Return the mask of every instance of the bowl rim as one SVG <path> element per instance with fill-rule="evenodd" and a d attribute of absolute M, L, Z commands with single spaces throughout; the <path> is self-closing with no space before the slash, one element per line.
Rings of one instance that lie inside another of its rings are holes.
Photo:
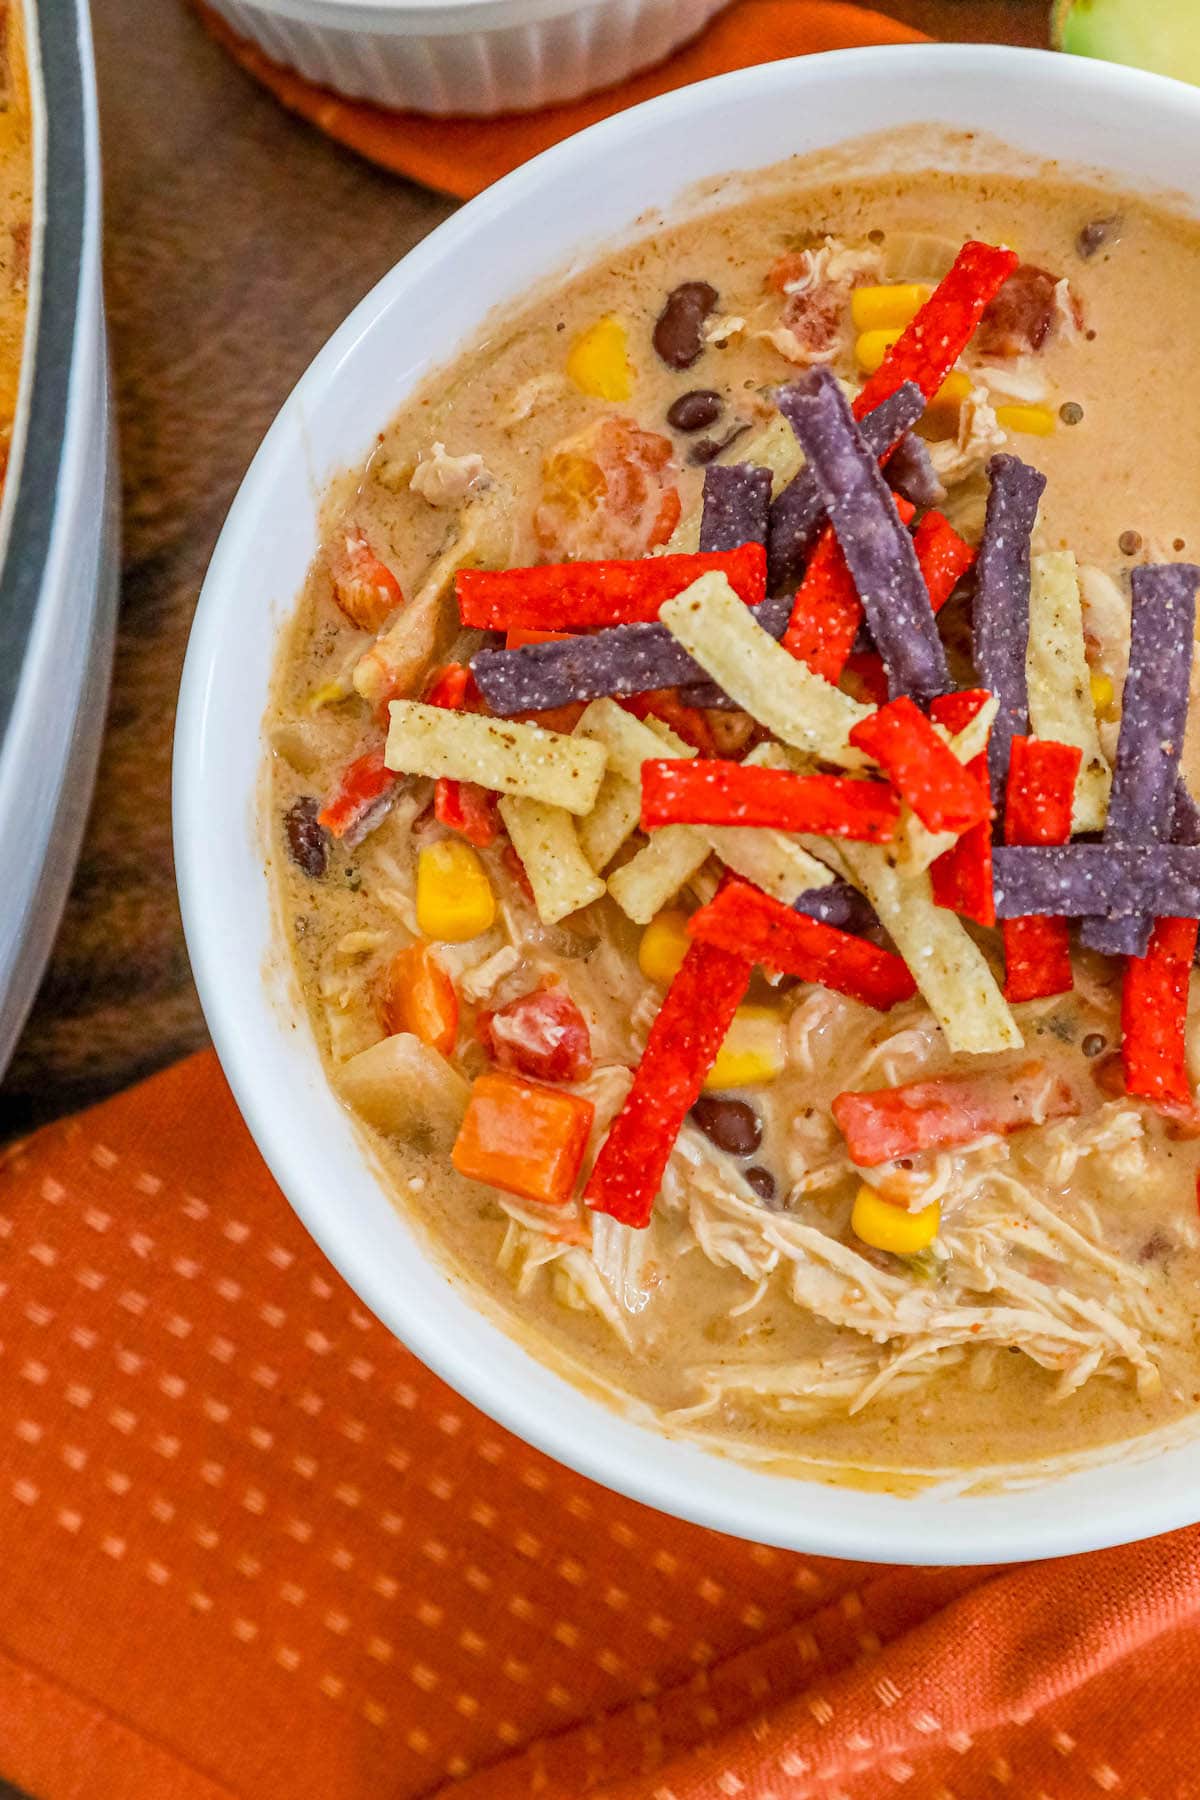
<path fill-rule="evenodd" d="M 250 543 L 260 496 L 283 457 L 296 406 L 329 390 L 344 362 L 405 292 L 417 289 L 486 222 L 536 194 L 542 183 L 598 156 L 644 125 L 694 119 L 721 97 L 820 81 L 827 72 L 884 74 L 920 60 L 946 84 L 967 73 L 1044 82 L 1052 68 L 1054 85 L 1152 107 L 1180 106 L 1200 120 L 1200 93 L 1167 77 L 1015 47 L 917 44 L 844 50 L 756 65 L 656 97 L 564 140 L 509 174 L 448 218 L 393 267 L 355 308 L 310 364 L 269 429 L 231 506 L 201 592 L 185 662 L 175 734 L 174 835 L 183 920 L 196 983 L 221 1064 L 250 1131 L 294 1211 L 351 1288 L 419 1359 L 480 1411 L 550 1457 L 615 1492 L 701 1526 L 811 1554 L 906 1562 L 982 1563 L 1024 1560 L 1104 1548 L 1191 1523 L 1200 1515 L 1195 1466 L 1174 1482 L 1148 1475 L 1109 1505 L 1051 1505 L 1041 1517 L 1028 1517 L 1020 1488 L 987 1499 L 950 1493 L 940 1501 L 937 1542 L 931 1542 L 929 1509 L 918 1499 L 766 1474 L 604 1411 L 605 1429 L 594 1429 L 597 1403 L 574 1386 L 579 1423 L 566 1433 L 542 1408 L 552 1384 L 565 1383 L 478 1310 L 476 1320 L 530 1364 L 528 1381 L 505 1386 L 503 1374 L 474 1359 L 468 1346 L 389 1288 L 365 1246 L 340 1231 L 335 1210 L 319 1201 L 286 1105 L 271 1100 L 245 1022 L 265 1028 L 273 1008 L 263 983 L 250 1001 L 223 968 L 226 921 L 208 907 L 212 742 L 220 735 L 216 680 L 227 618 L 239 600 L 236 574 Z M 1058 1495 L 1079 1477 L 1069 1474 L 1033 1491 Z M 871 119 L 855 120 L 847 138 L 873 130 Z M 432 1269 L 435 1261 L 418 1237 L 419 1254 Z M 277 1039 L 284 1026 L 277 1020 L 264 1034 Z M 1133 1470 L 1138 1459 L 1108 1467 Z"/>
<path fill-rule="evenodd" d="M 365 33 L 383 36 L 456 37 L 471 33 L 503 33 L 577 14 L 599 13 L 612 6 L 614 0 L 231 0 L 236 9 L 343 33 Z M 672 9 L 677 0 L 624 0 L 625 5 L 641 13 L 653 7 L 659 10 Z M 727 7 L 733 0 L 714 0 L 714 6 Z M 222 11 L 228 0 L 213 0 Z"/>

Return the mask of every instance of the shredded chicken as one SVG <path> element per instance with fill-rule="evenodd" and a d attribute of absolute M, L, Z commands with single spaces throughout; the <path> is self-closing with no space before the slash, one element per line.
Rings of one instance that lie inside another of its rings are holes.
<path fill-rule="evenodd" d="M 441 441 L 435 441 L 431 450 L 420 457 L 409 483 L 410 489 L 432 506 L 439 509 L 459 507 L 470 493 L 476 492 L 491 480 L 482 455 L 475 452 L 452 456 Z"/>
<path fill-rule="evenodd" d="M 1006 443 L 1005 435 L 998 423 L 988 390 L 981 386 L 973 386 L 960 408 L 957 432 L 953 438 L 933 442 L 929 445 L 930 457 L 938 477 L 947 484 L 960 481 L 984 467 L 991 456 Z"/>
<path fill-rule="evenodd" d="M 860 281 L 877 276 L 882 263 L 879 253 L 869 248 L 850 247 L 828 236 L 820 245 L 782 258 L 773 273 L 772 285 L 776 285 L 784 298 L 779 322 L 754 334 L 775 347 L 789 362 L 804 367 L 833 361 L 844 348 L 849 327 L 848 302 L 851 289 Z"/>

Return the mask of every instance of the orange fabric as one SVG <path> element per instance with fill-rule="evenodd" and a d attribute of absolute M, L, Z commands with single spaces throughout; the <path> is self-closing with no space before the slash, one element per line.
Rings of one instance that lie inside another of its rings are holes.
<path fill-rule="evenodd" d="M 269 88 L 286 107 L 312 122 L 336 140 L 389 170 L 458 197 L 468 198 L 542 150 L 586 126 L 643 100 L 729 70 L 803 54 L 859 45 L 921 41 L 922 34 L 876 12 L 834 0 L 739 0 L 719 15 L 700 36 L 665 62 L 617 86 L 570 104 L 496 119 L 437 119 L 346 100 L 272 61 L 253 44 L 238 38 L 218 15 L 196 0 L 205 25 L 247 71 Z"/>
<path fill-rule="evenodd" d="M 402 1800 L 451 1792 L 468 1800 L 597 1795 L 605 1800 L 876 1799 L 898 1787 L 920 1799 L 1119 1795 L 1174 1800 L 1196 1795 L 1200 1748 L 1200 1531 L 1122 1550 L 1014 1571 L 885 1568 L 787 1554 L 684 1526 L 592 1486 L 505 1434 L 430 1376 L 356 1301 L 299 1226 L 257 1155 L 210 1053 L 11 1150 L 0 1167 L 0 1545 L 0 1774 L 46 1800 Z"/>

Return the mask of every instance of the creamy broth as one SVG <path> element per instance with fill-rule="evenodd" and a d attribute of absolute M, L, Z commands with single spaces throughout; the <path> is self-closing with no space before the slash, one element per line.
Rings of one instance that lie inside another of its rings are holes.
<path fill-rule="evenodd" d="M 1121 1041 L 1119 965 L 1076 951 L 1074 992 L 1016 1007 L 1025 1051 L 979 1059 L 953 1055 L 920 997 L 882 1015 L 820 988 L 755 977 L 750 997 L 780 1016 L 786 1064 L 779 1078 L 741 1093 L 762 1124 L 754 1152 L 730 1157 L 691 1122 L 680 1137 L 650 1228 L 618 1267 L 608 1237 L 593 1262 L 587 1211 L 530 1206 L 455 1174 L 445 1151 L 406 1127 L 368 1133 L 381 1176 L 447 1267 L 507 1329 L 593 1390 L 733 1452 L 841 1472 L 979 1470 L 1088 1454 L 1182 1420 L 1199 1405 L 1197 1144 L 1150 1108 L 1112 1093 L 1112 1058 Z M 332 598 L 350 534 L 388 567 L 415 609 L 430 567 L 489 505 L 493 513 L 467 561 L 502 567 L 644 551 L 669 489 L 677 489 L 685 534 L 704 482 L 696 442 L 746 428 L 721 456 L 733 462 L 771 419 L 770 391 L 798 373 L 768 334 L 787 324 L 787 296 L 764 286 L 780 259 L 831 240 L 860 260 L 853 281 L 937 280 L 966 238 L 1014 245 L 1024 262 L 1068 279 L 1081 319 L 1059 318 L 1042 348 L 1016 357 L 968 351 L 982 430 L 1048 475 L 1034 549 L 1071 548 L 1084 569 L 1091 668 L 1118 696 L 1101 704 L 1101 742 L 1114 754 L 1131 565 L 1200 556 L 1200 414 L 1187 400 L 1200 383 L 1194 290 L 1200 243 L 1196 226 L 1144 201 L 1099 190 L 1059 172 L 846 174 L 843 164 L 776 171 L 753 196 L 617 251 L 498 324 L 422 390 L 383 432 L 366 466 L 335 482 L 325 504 L 325 541 L 286 637 L 268 729 L 272 751 L 266 804 L 283 931 L 332 1078 L 384 1036 L 379 994 L 390 959 L 415 936 L 414 856 L 445 833 L 431 815 L 431 782 L 411 780 L 353 849 L 334 841 L 319 880 L 287 858 L 282 820 L 299 799 L 329 796 L 344 766 L 382 740 L 380 724 L 347 676 L 371 643 Z M 480 853 L 500 906 L 495 926 L 474 939 L 436 946 L 461 1003 L 455 1065 L 469 1081 L 488 1067 L 473 1019 L 553 976 L 588 1019 L 596 1071 L 577 1086 L 598 1108 L 592 1150 L 617 1109 L 664 990 L 639 972 L 639 930 L 608 897 L 552 926 L 539 923 L 498 843 Z M 1079 1114 L 916 1161 L 897 1178 L 942 1207 L 936 1246 L 911 1258 L 863 1247 L 849 1227 L 859 1181 L 829 1110 L 839 1091 L 1023 1066 L 1034 1059 L 1079 1097 Z M 670 463 L 645 475 L 636 514 L 599 531 L 547 503 L 547 458 L 605 417 L 626 420 L 669 445 Z M 928 432 L 949 490 L 943 509 L 971 541 L 978 539 L 988 483 L 965 416 L 941 409 Z M 714 339 L 689 369 L 668 369 L 651 344 L 666 295 L 686 280 L 716 288 Z M 564 374 L 570 349 L 599 318 L 623 324 L 633 376 L 627 400 L 587 396 Z M 472 654 L 449 592 L 412 631 L 403 690 L 419 698 L 433 666 Z M 700 432 L 673 432 L 665 416 L 678 397 L 698 388 L 720 396 L 718 419 Z M 999 430 L 994 411 L 1024 404 L 1050 414 L 1049 436 Z M 854 333 L 839 316 L 832 367 L 857 382 Z M 955 1333 L 954 1313 L 1008 1312 L 1010 1327 Z M 1094 255 L 1079 253 L 1082 228 L 1121 215 Z M 689 910 L 716 888 L 710 867 L 675 902 Z M 768 1170 L 776 1192 L 764 1200 L 744 1180 L 749 1168 Z M 853 1261 L 825 1263 L 804 1231 L 841 1248 Z M 1184 772 L 1200 786 L 1200 737 L 1190 734 Z M 915 1294 L 922 1328 L 894 1327 Z M 732 747 L 738 727 L 727 713 L 712 726 Z M 999 967 L 996 933 L 976 934 Z M 955 167 L 953 142 L 936 159 Z"/>

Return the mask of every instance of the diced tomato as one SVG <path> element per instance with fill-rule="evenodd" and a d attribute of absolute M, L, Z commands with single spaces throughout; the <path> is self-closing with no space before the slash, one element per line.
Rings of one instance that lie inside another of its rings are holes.
<path fill-rule="evenodd" d="M 426 704 L 453 710 L 476 712 L 487 710 L 469 667 L 463 664 L 451 662 L 435 672 L 431 678 L 424 697 Z"/>
<path fill-rule="evenodd" d="M 593 1068 L 589 1027 L 576 1003 L 563 988 L 551 987 L 526 994 L 494 1012 L 481 1014 L 477 1022 L 478 1035 L 496 1064 L 543 1081 L 572 1082 L 585 1080 Z"/>
<path fill-rule="evenodd" d="M 985 355 L 1009 357 L 1040 350 L 1052 334 L 1059 317 L 1057 292 L 1060 277 L 1031 264 L 1020 264 L 1008 278 L 982 315 L 976 341 L 978 349 Z M 1081 308 L 1072 294 L 1071 303 L 1077 324 L 1081 319 Z"/>
<path fill-rule="evenodd" d="M 491 845 L 499 834 L 500 825 L 495 794 L 477 783 L 442 777 L 435 784 L 434 814 L 438 822 L 457 833 L 477 848 L 485 848 Z"/>
<path fill-rule="evenodd" d="M 386 1033 L 408 1032 L 446 1057 L 452 1053 L 457 1037 L 459 1006 L 453 981 L 427 944 L 415 943 L 399 951 L 391 961 L 379 993 L 379 1014 Z"/>
<path fill-rule="evenodd" d="M 345 527 L 329 557 L 334 599 L 347 618 L 361 630 L 379 632 L 390 617 L 405 602 L 401 586 L 392 572 L 371 548 L 364 530 L 356 523 Z"/>
<path fill-rule="evenodd" d="M 345 839 L 363 821 L 373 806 L 392 790 L 399 778 L 397 773 L 387 768 L 384 761 L 385 745 L 381 743 L 356 759 L 343 770 L 318 816 L 318 822 L 336 838 Z"/>
<path fill-rule="evenodd" d="M 533 515 L 534 532 L 542 547 L 568 558 L 636 557 L 668 540 L 682 512 L 670 439 L 641 429 L 634 421 L 610 416 L 594 422 L 583 432 L 555 447 L 544 461 L 542 498 Z"/>
<path fill-rule="evenodd" d="M 846 1140 L 851 1159 L 860 1167 L 870 1167 L 918 1154 L 962 1147 L 991 1134 L 1006 1135 L 1044 1121 L 1078 1114 L 1081 1105 L 1069 1085 L 1061 1079 L 1048 1080 L 1044 1065 L 1032 1063 L 1007 1075 L 937 1079 L 869 1092 L 844 1092 L 835 1098 L 831 1112 Z"/>

